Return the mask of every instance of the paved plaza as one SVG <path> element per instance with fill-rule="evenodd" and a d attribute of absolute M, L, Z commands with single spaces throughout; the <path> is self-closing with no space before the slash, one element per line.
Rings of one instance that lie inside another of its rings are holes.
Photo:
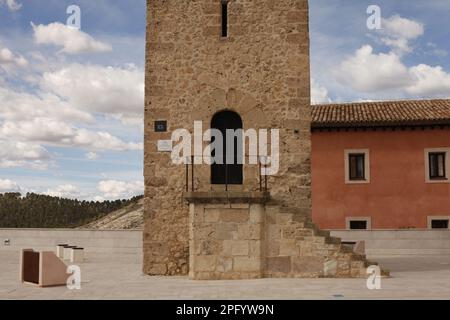
<path fill-rule="evenodd" d="M 19 278 L 19 253 L 12 251 L 0 251 L 0 299 L 422 299 L 450 299 L 450 256 L 427 256 L 377 257 L 377 260 L 392 272 L 392 278 L 382 280 L 382 290 L 367 290 L 365 279 L 271 279 L 228 281 L 192 281 L 184 277 L 152 277 L 143 275 L 141 271 L 141 256 L 134 254 L 87 254 L 87 261 L 81 265 L 82 273 L 82 289 L 71 291 L 64 287 L 48 288 L 39 288 L 21 284 Z"/>

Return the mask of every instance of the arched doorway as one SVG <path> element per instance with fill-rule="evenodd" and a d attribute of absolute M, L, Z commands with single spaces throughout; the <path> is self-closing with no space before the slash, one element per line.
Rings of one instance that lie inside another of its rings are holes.
<path fill-rule="evenodd" d="M 220 163 L 213 163 L 211 166 L 211 184 L 216 185 L 239 185 L 243 184 L 243 170 L 242 153 L 239 154 L 238 150 L 242 150 L 243 138 L 236 135 L 234 137 L 234 159 L 231 164 L 227 159 L 227 144 L 230 145 L 232 141 L 226 141 L 227 134 L 226 133 L 227 129 L 231 129 L 235 130 L 239 129 L 243 129 L 243 123 L 241 117 L 235 112 L 226 110 L 228 111 L 222 111 L 214 115 L 212 119 L 211 126 L 212 129 L 217 129 L 222 133 L 223 139 L 223 153 L 213 150 L 212 155 L 217 159 L 221 159 Z"/>

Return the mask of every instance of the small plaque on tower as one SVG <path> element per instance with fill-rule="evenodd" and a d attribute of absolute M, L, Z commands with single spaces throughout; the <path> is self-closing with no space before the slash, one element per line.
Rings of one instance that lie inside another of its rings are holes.
<path fill-rule="evenodd" d="M 167 121 L 163 120 L 165 121 L 155 121 L 155 132 L 167 132 Z"/>

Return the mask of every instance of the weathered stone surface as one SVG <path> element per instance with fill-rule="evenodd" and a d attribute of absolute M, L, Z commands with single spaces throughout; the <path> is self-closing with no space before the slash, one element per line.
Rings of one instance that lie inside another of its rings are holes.
<path fill-rule="evenodd" d="M 216 267 L 216 259 L 218 259 L 214 256 L 199 256 L 201 255 L 197 256 L 196 257 L 194 261 L 194 271 L 197 272 L 202 272 L 215 271 Z"/>
<path fill-rule="evenodd" d="M 233 271 L 233 258 L 229 257 L 219 257 L 217 260 L 217 266 L 216 270 L 221 273 L 225 274 L 229 273 Z"/>
<path fill-rule="evenodd" d="M 248 240 L 258 240 L 262 239 L 262 228 L 260 224 L 242 224 L 238 226 L 238 237 L 239 239 Z"/>
<path fill-rule="evenodd" d="M 261 271 L 261 260 L 260 258 L 248 257 L 235 257 L 234 260 L 233 266 L 235 271 L 238 272 L 251 272 L 260 273 Z"/>
<path fill-rule="evenodd" d="M 204 221 L 207 223 L 214 223 L 219 222 L 220 213 L 220 209 L 205 209 L 204 216 Z"/>
<path fill-rule="evenodd" d="M 249 243 L 248 241 L 244 241 L 240 240 L 238 241 L 233 241 L 232 244 L 232 256 L 248 256 L 249 254 Z"/>
<path fill-rule="evenodd" d="M 235 209 L 231 210 L 222 210 L 220 216 L 220 221 L 225 222 L 245 223 L 249 221 L 249 214 L 248 210 L 242 209 Z"/>
<path fill-rule="evenodd" d="M 234 223 L 220 223 L 216 225 L 216 238 L 219 240 L 230 240 L 237 239 L 238 228 L 238 224 Z"/>
<path fill-rule="evenodd" d="M 287 274 L 291 272 L 291 257 L 289 256 L 283 256 L 285 257 L 279 256 L 281 257 L 267 257 L 266 260 L 266 268 L 267 272 L 272 273 L 282 273 Z"/>
<path fill-rule="evenodd" d="M 221 38 L 221 23 L 220 0 L 177 1 L 153 0 L 147 2 L 147 33 L 145 85 L 144 174 L 145 187 L 144 212 L 144 273 L 156 275 L 189 275 L 194 279 L 231 279 L 254 278 L 265 276 L 362 276 L 365 262 L 352 254 L 343 252 L 339 244 L 313 225 L 311 219 L 311 133 L 308 12 L 308 0 L 249 1 L 235 0 L 229 2 L 228 37 Z M 270 199 L 263 192 L 247 201 L 228 200 L 232 193 L 256 195 L 261 189 L 259 166 L 243 164 L 244 180 L 242 186 L 232 185 L 225 193 L 225 186 L 211 185 L 210 165 L 200 163 L 201 157 L 195 157 L 194 175 L 189 171 L 189 193 L 199 196 L 221 191 L 222 198 L 196 202 L 182 196 L 186 189 L 186 168 L 172 163 L 170 154 L 157 151 L 158 140 L 168 140 L 175 129 L 185 129 L 193 133 L 194 121 L 202 121 L 205 130 L 209 128 L 213 115 L 223 110 L 233 110 L 241 116 L 245 129 L 279 129 L 280 137 L 279 172 L 275 175 L 267 177 Z M 168 132 L 154 132 L 154 123 L 158 120 L 167 120 Z"/>
<path fill-rule="evenodd" d="M 301 274 L 302 273 L 318 273 L 323 274 L 324 270 L 324 257 L 310 257 L 304 256 L 306 257 L 297 257 L 293 258 L 292 263 L 293 261 L 293 272 Z"/>
<path fill-rule="evenodd" d="M 150 268 L 150 269 L 147 270 L 147 273 L 150 275 L 157 275 L 164 274 L 167 272 L 167 268 L 166 264 L 157 263 L 153 263 Z"/>
<path fill-rule="evenodd" d="M 265 219 L 265 213 L 264 208 L 260 205 L 258 205 L 254 204 L 250 206 L 250 223 L 263 223 Z"/>
<path fill-rule="evenodd" d="M 294 257 L 299 255 L 299 244 L 294 240 L 281 240 L 279 243 L 279 255 L 284 256 L 294 256 Z"/>

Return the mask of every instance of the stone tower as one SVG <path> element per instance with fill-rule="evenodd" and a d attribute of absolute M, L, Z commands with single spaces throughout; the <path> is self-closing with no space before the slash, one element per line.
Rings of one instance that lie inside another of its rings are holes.
<path fill-rule="evenodd" d="M 273 277 L 362 276 L 365 272 L 366 262 L 363 257 L 341 248 L 340 241 L 317 229 L 311 222 L 310 165 L 310 83 L 308 9 L 308 0 L 227 0 L 148 0 L 145 121 L 145 187 L 144 273 L 152 275 L 189 275 L 193 279 L 227 279 Z M 203 154 L 193 150 L 194 159 L 186 165 L 177 165 L 172 162 L 170 141 L 173 130 L 182 128 L 194 133 L 194 121 L 202 121 L 204 131 L 213 125 L 215 117 L 224 116 L 219 122 L 231 125 L 233 115 L 240 119 L 243 129 L 279 129 L 279 171 L 265 179 L 258 165 L 245 164 L 240 167 L 227 167 L 225 182 L 222 167 L 211 169 L 211 165 L 198 162 Z"/>

